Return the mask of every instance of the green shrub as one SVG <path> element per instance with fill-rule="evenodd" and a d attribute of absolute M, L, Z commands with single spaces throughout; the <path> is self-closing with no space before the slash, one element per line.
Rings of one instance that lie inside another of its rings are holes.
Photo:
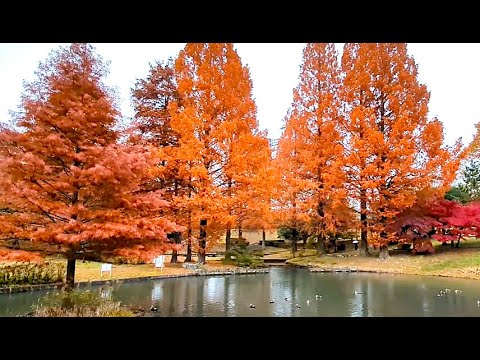
<path fill-rule="evenodd" d="M 264 264 L 263 259 L 259 256 L 255 254 L 250 252 L 246 249 L 239 247 L 241 248 L 234 248 L 229 250 L 225 253 L 225 257 L 223 260 L 223 264 L 231 264 L 242 267 L 246 267 L 253 268 L 262 267 Z"/>
<path fill-rule="evenodd" d="M 33 306 L 33 316 L 36 317 L 130 317 L 135 316 L 133 312 L 119 302 L 113 300 L 109 297 L 105 298 L 101 296 L 100 292 L 93 292 L 89 290 L 82 291 L 76 290 L 69 293 L 64 291 L 52 294 L 48 294 L 43 298 L 37 304 Z M 64 305 L 69 303 L 69 307 Z"/>
<path fill-rule="evenodd" d="M 0 266 L 0 287 L 4 287 L 20 285 L 48 284 L 53 283 L 63 282 L 65 278 L 65 273 L 66 267 L 64 263 L 54 262 L 47 262 L 43 263 L 17 263 Z"/>

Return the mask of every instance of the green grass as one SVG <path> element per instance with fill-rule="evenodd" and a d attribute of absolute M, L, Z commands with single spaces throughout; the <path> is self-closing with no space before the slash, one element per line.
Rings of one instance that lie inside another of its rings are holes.
<path fill-rule="evenodd" d="M 425 272 L 434 272 L 446 270 L 460 269 L 470 267 L 480 267 L 480 252 L 478 253 L 474 253 L 466 254 L 459 256 L 454 259 L 450 260 L 446 260 L 439 262 L 432 262 L 423 266 L 422 266 L 421 270 Z"/>
<path fill-rule="evenodd" d="M 459 249 L 466 248 L 479 248 L 480 250 L 480 238 L 468 238 L 465 240 L 461 240 L 460 242 Z M 449 242 L 448 245 L 444 246 L 439 242 L 435 240 L 432 243 L 436 252 L 443 252 L 451 250 L 449 249 L 456 250 L 451 248 L 451 244 Z M 455 244 L 456 246 L 456 242 L 455 240 Z"/>

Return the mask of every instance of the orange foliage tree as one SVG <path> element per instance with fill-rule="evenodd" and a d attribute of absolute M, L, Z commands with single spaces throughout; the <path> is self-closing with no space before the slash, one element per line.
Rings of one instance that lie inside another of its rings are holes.
<path fill-rule="evenodd" d="M 8 213 L 0 212 L 0 225 L 3 238 L 18 239 L 49 244 L 49 251 L 63 254 L 67 259 L 66 291 L 74 287 L 75 260 L 87 252 L 111 251 L 115 253 L 142 256 L 149 259 L 155 254 L 175 246 L 167 240 L 167 233 L 180 230 L 174 223 L 161 216 L 160 212 L 168 205 L 159 191 L 142 191 L 141 185 L 150 177 L 149 169 L 157 163 L 156 155 L 146 147 L 130 146 L 118 143 L 118 134 L 114 129 L 119 115 L 114 105 L 114 95 L 101 81 L 107 72 L 107 65 L 95 52 L 93 46 L 86 44 L 74 44 L 54 50 L 45 62 L 41 63 L 36 73 L 36 80 L 25 84 L 20 110 L 15 117 L 15 123 L 20 132 L 2 132 L 0 144 L 3 160 L 1 164 L 0 207 L 10 209 Z"/>
<path fill-rule="evenodd" d="M 340 103 L 338 95 L 340 76 L 337 52 L 333 43 L 310 43 L 304 48 L 299 83 L 293 93 L 293 103 L 286 120 L 285 130 L 279 145 L 279 164 L 284 170 L 289 169 L 284 175 L 285 210 L 290 210 L 291 214 L 287 216 L 298 234 L 298 219 L 304 226 L 305 230 L 317 236 L 317 255 L 326 253 L 325 243 L 327 232 L 334 229 L 335 211 L 345 199 L 343 170 L 342 165 L 343 151 L 339 129 L 339 113 Z"/>
<path fill-rule="evenodd" d="M 292 114 L 292 109 L 289 109 L 285 119 L 285 125 L 282 134 L 278 141 L 277 155 L 273 162 L 279 177 L 274 198 L 274 211 L 277 227 L 284 227 L 292 229 L 292 246 L 291 250 L 294 255 L 297 250 L 297 237 L 300 232 L 307 232 L 306 225 L 309 216 L 297 205 L 307 196 L 303 191 L 305 183 L 302 179 L 302 164 L 298 156 L 297 143 L 298 136 L 297 129 L 294 123 L 296 119 Z"/>
<path fill-rule="evenodd" d="M 270 145 L 265 132 L 258 132 L 256 135 L 252 134 L 244 151 L 243 166 L 243 184 L 245 185 L 243 190 L 236 199 L 237 203 L 235 208 L 237 216 L 237 223 L 246 229 L 257 230 L 262 230 L 262 235 L 263 247 L 265 243 L 266 230 L 270 230 L 275 227 L 274 220 L 274 214 L 272 210 L 272 203 L 278 182 L 278 173 L 275 168 Z"/>
<path fill-rule="evenodd" d="M 152 170 L 152 179 L 145 185 L 145 189 L 154 190 L 163 190 L 165 198 L 171 204 L 166 210 L 165 215 L 177 224 L 188 226 L 181 199 L 188 191 L 187 187 L 188 175 L 184 170 L 184 165 L 176 153 L 179 143 L 179 134 L 173 130 L 170 124 L 171 115 L 169 109 L 169 104 L 174 103 L 181 107 L 181 100 L 176 84 L 173 59 L 170 58 L 166 63 L 158 62 L 150 66 L 150 71 L 145 79 L 138 79 L 132 91 L 132 98 L 135 111 L 134 119 L 129 131 L 131 143 L 153 146 L 158 150 L 159 162 Z M 175 243 L 181 244 L 182 232 L 176 232 L 171 235 Z M 175 264 L 178 260 L 177 249 L 172 252 L 171 262 Z M 191 261 L 191 244 L 188 240 L 188 245 L 186 261 Z"/>
<path fill-rule="evenodd" d="M 256 119 L 256 108 L 251 94 L 252 86 L 248 68 L 243 66 L 239 57 L 232 44 L 198 43 L 186 45 L 177 58 L 175 65 L 175 74 L 178 85 L 178 91 L 184 103 L 171 105 L 172 116 L 171 123 L 173 129 L 178 132 L 180 141 L 177 156 L 182 159 L 189 177 L 188 186 L 190 190 L 184 200 L 192 220 L 193 230 L 198 231 L 199 263 L 204 263 L 207 246 L 212 246 L 226 230 L 226 248 L 230 247 L 230 231 L 245 215 L 246 197 L 251 195 L 253 183 L 265 157 L 255 155 L 259 151 L 252 145 L 261 140 Z"/>
<path fill-rule="evenodd" d="M 443 142 L 443 125 L 436 119 L 429 121 L 427 117 L 428 111 L 429 93 L 426 86 L 418 82 L 418 69 L 413 58 L 407 53 L 407 44 L 377 43 L 347 43 L 344 47 L 342 59 L 342 69 L 344 73 L 342 92 L 345 113 L 344 130 L 347 182 L 349 186 L 350 195 L 355 201 L 361 217 L 361 234 L 360 249 L 362 254 L 368 255 L 368 247 L 367 238 L 371 238 L 371 244 L 380 246 L 380 258 L 388 257 L 387 243 L 396 235 L 388 229 L 395 216 L 415 203 L 417 191 L 431 186 L 441 192 L 446 190 L 453 180 L 464 153 L 460 140 L 452 147 L 445 146 Z"/>

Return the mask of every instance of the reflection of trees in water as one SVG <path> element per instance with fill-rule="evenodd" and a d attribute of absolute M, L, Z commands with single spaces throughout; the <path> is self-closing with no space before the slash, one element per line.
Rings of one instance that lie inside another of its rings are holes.
<path fill-rule="evenodd" d="M 151 297 L 152 301 L 156 301 L 161 299 L 162 295 L 162 284 L 159 282 L 154 282 L 152 288 L 152 293 Z"/>
<path fill-rule="evenodd" d="M 204 292 L 204 282 L 202 281 L 198 281 L 196 285 L 196 311 L 195 315 L 198 317 L 203 316 Z M 204 279 L 203 277 L 202 280 Z"/>
<path fill-rule="evenodd" d="M 169 299 L 169 305 L 168 312 L 169 316 L 174 316 L 174 315 L 176 312 L 176 305 L 175 301 L 177 293 L 176 291 L 171 291 L 171 292 L 167 298 Z"/>
<path fill-rule="evenodd" d="M 223 310 L 224 316 L 234 316 L 235 314 L 234 309 L 235 311 L 235 303 L 234 298 L 232 295 L 232 291 L 234 288 L 233 284 L 231 280 L 231 276 L 225 276 L 224 278 L 223 295 Z"/>
<path fill-rule="evenodd" d="M 107 285 L 105 286 L 100 287 L 99 292 L 101 298 L 106 299 L 112 299 L 112 295 L 113 289 L 111 286 Z"/>
<path fill-rule="evenodd" d="M 285 269 L 278 269 L 278 271 L 271 271 L 269 275 L 270 276 L 271 296 L 275 301 L 274 308 L 276 312 L 272 315 L 281 316 L 288 316 L 290 309 L 290 303 L 293 297 L 292 286 L 291 282 L 294 275 L 295 269 L 291 269 L 294 271 L 285 271 Z M 286 301 L 283 299 L 285 298 L 289 299 Z"/>
<path fill-rule="evenodd" d="M 190 287 L 191 281 L 186 281 L 178 285 L 184 285 L 181 287 L 183 290 L 183 304 L 182 315 L 185 316 L 189 316 L 191 315 L 190 310 L 191 312 L 190 302 L 189 304 L 190 294 Z"/>
<path fill-rule="evenodd" d="M 96 286 L 84 287 L 80 289 L 94 291 L 105 297 L 111 296 L 115 300 L 120 300 L 124 305 L 140 306 L 148 309 L 152 304 L 158 308 L 157 316 L 321 316 L 385 316 L 389 317 L 410 316 L 480 316 L 480 309 L 476 302 L 480 297 L 480 282 L 471 280 L 379 274 L 351 273 L 311 273 L 302 269 L 272 268 L 269 274 L 223 276 L 149 280 L 116 284 L 112 286 Z M 0 316 L 10 316 L 31 311 L 31 306 L 46 292 L 33 292 L 29 293 L 7 294 L 0 295 Z M 450 288 L 450 292 L 440 297 L 435 296 L 441 291 Z M 315 300 L 315 294 L 323 295 L 323 300 Z M 249 309 L 249 303 L 256 304 L 256 309 Z M 454 289 L 461 289 L 462 293 L 455 294 Z M 301 309 L 294 308 L 296 303 L 301 304 Z M 270 298 L 274 300 L 274 304 L 269 303 Z M 355 291 L 362 292 L 355 296 Z M 310 305 L 305 304 L 308 298 Z"/>

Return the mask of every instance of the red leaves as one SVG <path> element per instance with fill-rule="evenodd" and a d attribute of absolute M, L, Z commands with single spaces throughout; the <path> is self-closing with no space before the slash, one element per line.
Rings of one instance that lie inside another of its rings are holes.
<path fill-rule="evenodd" d="M 414 207 L 404 212 L 396 221 L 397 230 L 400 237 L 410 242 L 416 239 L 421 241 L 432 238 L 441 242 L 456 241 L 464 239 L 473 236 L 480 236 L 480 229 L 478 225 L 480 222 L 480 203 L 474 202 L 464 205 L 457 202 L 443 199 L 433 198 L 422 204 L 418 204 Z"/>

